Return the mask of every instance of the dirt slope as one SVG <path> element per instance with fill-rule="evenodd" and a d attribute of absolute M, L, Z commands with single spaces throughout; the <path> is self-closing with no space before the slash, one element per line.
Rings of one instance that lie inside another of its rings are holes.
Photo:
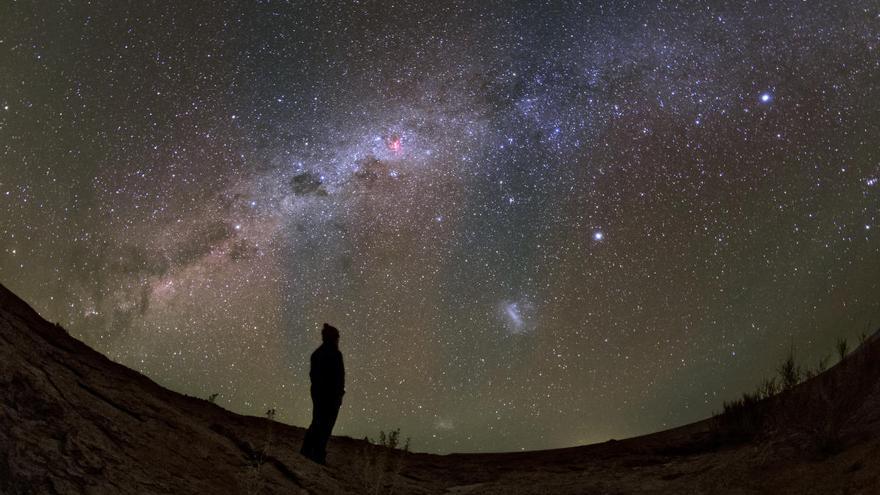
<path fill-rule="evenodd" d="M 568 449 L 502 454 L 400 455 L 358 440 L 333 437 L 328 456 L 331 467 L 317 466 L 297 454 L 304 430 L 265 419 L 236 415 L 208 402 L 169 391 L 136 372 L 108 360 L 42 317 L 0 284 L 0 493 L 166 493 L 183 494 L 268 493 L 455 493 L 459 494 L 564 493 L 800 493 L 880 494 L 880 334 L 870 338 L 841 364 L 790 391 L 762 403 L 762 424 L 746 437 L 731 436 L 717 421 L 710 420 L 642 437 Z"/>

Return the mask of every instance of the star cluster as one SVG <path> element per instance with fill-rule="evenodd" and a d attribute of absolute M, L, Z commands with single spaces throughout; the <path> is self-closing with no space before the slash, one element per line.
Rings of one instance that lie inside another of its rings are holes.
<path fill-rule="evenodd" d="M 839 336 L 854 338 L 880 321 L 880 242 L 876 234 L 880 203 L 880 9 L 874 1 L 825 2 L 227 2 L 208 9 L 191 2 L 13 3 L 0 8 L 0 236 L 0 280 L 93 347 L 173 389 L 203 398 L 215 393 L 223 407 L 255 415 L 274 407 L 282 421 L 305 426 L 310 418 L 307 363 L 324 321 L 339 327 L 349 382 L 336 433 L 359 437 L 399 427 L 418 451 L 493 451 L 562 447 L 645 433 L 704 418 L 768 374 L 793 343 L 803 362 L 819 361 Z"/>

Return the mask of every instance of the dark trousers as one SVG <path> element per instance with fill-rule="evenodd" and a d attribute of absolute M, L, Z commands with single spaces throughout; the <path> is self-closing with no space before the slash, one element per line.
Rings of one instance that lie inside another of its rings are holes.
<path fill-rule="evenodd" d="M 329 399 L 324 398 L 313 397 L 312 421 L 307 431 L 304 440 L 300 453 L 317 463 L 326 464 L 326 446 L 337 418 L 341 402 L 334 398 Z"/>

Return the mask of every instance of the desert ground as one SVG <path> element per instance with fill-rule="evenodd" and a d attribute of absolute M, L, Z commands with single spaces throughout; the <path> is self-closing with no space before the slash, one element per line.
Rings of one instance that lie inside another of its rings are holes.
<path fill-rule="evenodd" d="M 416 494 L 622 494 L 626 493 L 749 494 L 767 493 L 816 494 L 880 494 L 880 334 L 869 337 L 840 363 L 781 392 L 745 405 L 723 416 L 645 436 L 573 448 L 515 453 L 438 455 L 406 452 L 346 437 L 331 438 L 327 467 L 318 465 L 297 454 L 305 429 L 262 418 L 237 415 L 203 399 L 185 396 L 163 388 L 141 374 L 113 362 L 44 319 L 6 288 L 0 285 L 0 490 L 4 494 L 56 493 L 61 494 L 237 494 L 411 493 Z"/>

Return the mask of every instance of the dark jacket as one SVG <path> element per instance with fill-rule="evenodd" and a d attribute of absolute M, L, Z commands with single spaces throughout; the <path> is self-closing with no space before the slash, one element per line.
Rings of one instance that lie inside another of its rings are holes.
<path fill-rule="evenodd" d="M 340 402 L 345 391 L 345 376 L 342 354 L 333 344 L 324 343 L 312 353 L 310 363 L 311 394 L 314 399 Z"/>

